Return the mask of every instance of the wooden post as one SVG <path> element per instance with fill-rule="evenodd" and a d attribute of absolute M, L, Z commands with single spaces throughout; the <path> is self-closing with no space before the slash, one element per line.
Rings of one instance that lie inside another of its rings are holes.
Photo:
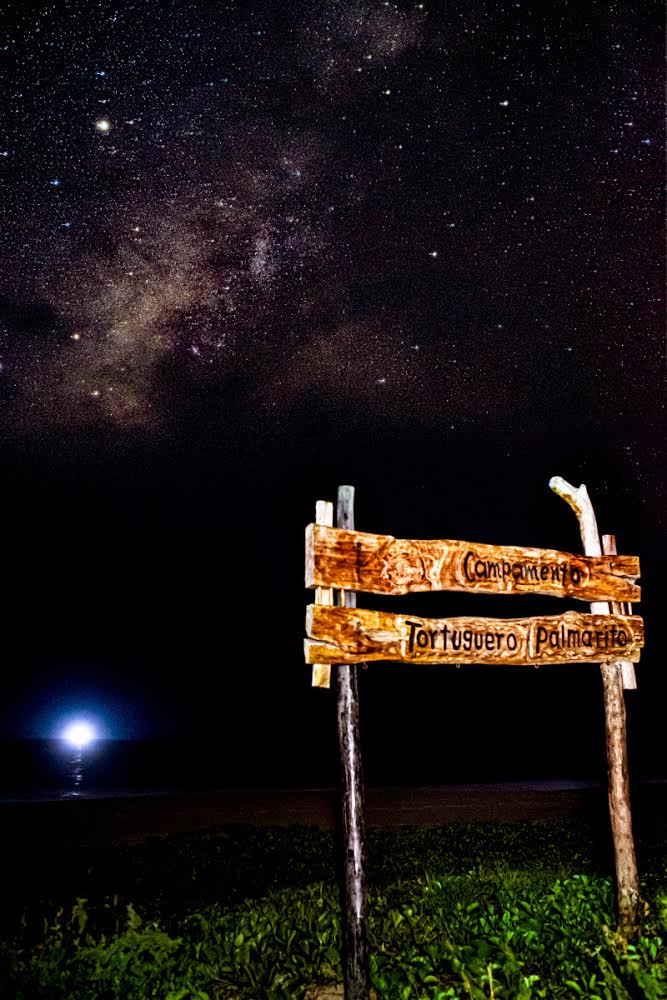
<path fill-rule="evenodd" d="M 312 687 L 330 688 L 331 666 L 327 664 L 314 664 L 312 670 Z M 318 500 L 316 504 L 316 524 L 333 526 L 333 504 L 329 501 Z M 315 603 L 327 606 L 334 606 L 334 593 L 333 588 L 316 587 L 315 592 Z"/>
<path fill-rule="evenodd" d="M 633 664 L 626 660 L 621 660 L 621 664 L 624 690 L 636 690 L 637 686 L 635 670 Z M 617 555 L 616 540 L 615 535 L 606 534 L 602 536 L 602 547 L 604 555 Z M 615 601 L 610 602 L 612 613 L 619 615 L 632 615 L 632 604 L 627 602 Z"/>
<path fill-rule="evenodd" d="M 345 1000 L 369 1000 L 370 990 L 366 918 L 365 863 L 365 826 L 363 784 L 361 764 L 357 678 L 357 666 L 348 664 L 337 666 L 337 706 L 339 741 L 342 763 L 342 815 L 343 823 L 345 896 L 344 901 L 344 976 Z M 337 514 L 337 528 L 354 529 L 354 487 L 341 485 L 338 491 Z M 356 594 L 349 591 L 339 591 L 339 604 L 346 607 L 356 607 Z"/>
<path fill-rule="evenodd" d="M 606 745 L 608 774 L 608 797 L 613 839 L 617 886 L 619 930 L 627 940 L 638 932 L 641 901 L 632 827 L 628 772 L 625 706 L 623 692 L 623 668 L 619 660 L 601 664 L 605 710 Z M 553 477 L 549 484 L 552 490 L 569 504 L 577 516 L 585 555 L 593 556 L 602 555 L 595 514 L 585 485 L 576 488 L 559 477 Z M 610 611 L 607 602 L 594 602 L 590 605 L 592 613 L 604 614 Z"/>

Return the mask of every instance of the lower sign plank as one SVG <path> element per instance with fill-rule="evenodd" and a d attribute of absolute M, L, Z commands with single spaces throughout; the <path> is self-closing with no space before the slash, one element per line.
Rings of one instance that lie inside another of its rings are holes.
<path fill-rule="evenodd" d="M 604 662 L 618 658 L 638 662 L 644 640 L 643 619 L 638 616 L 595 615 L 570 612 L 561 615 L 514 619 L 488 619 L 464 617 L 441 619 L 428 619 L 368 610 L 311 605 L 307 608 L 305 654 L 306 663 L 349 663 L 378 660 L 424 663 L 515 664 L 563 663 L 584 661 Z"/>

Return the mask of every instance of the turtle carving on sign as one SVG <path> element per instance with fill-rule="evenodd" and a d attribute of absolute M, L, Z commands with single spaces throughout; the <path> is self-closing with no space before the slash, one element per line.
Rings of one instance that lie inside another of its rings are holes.
<path fill-rule="evenodd" d="M 392 590 L 401 591 L 413 589 L 428 580 L 430 575 L 423 553 L 419 552 L 410 540 L 392 539 L 381 548 L 376 557 L 380 569 L 380 580 Z"/>

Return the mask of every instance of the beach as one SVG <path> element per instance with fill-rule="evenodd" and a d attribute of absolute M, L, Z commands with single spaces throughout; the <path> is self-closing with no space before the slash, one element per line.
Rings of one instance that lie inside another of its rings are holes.
<path fill-rule="evenodd" d="M 335 788 L 240 788 L 203 791 L 158 791 L 151 793 L 120 793 L 40 800 L 16 800 L 0 802 L 0 826 L 3 844 L 17 848 L 79 844 L 137 843 L 148 838 L 195 832 L 235 824 L 288 826 L 311 825 L 326 829 L 336 827 L 339 795 Z M 576 816 L 604 819 L 606 811 L 606 789 L 602 784 L 566 781 L 475 785 L 369 787 L 366 792 L 367 826 L 437 826 L 455 822 L 514 821 L 544 821 Z M 667 784 L 646 781 L 634 787 L 635 815 L 667 815 Z"/>

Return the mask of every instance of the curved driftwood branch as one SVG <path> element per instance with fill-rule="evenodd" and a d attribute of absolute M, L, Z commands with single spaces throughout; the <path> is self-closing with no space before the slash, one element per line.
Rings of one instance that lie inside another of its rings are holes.
<path fill-rule="evenodd" d="M 626 738 L 626 716 L 623 692 L 623 669 L 620 660 L 601 664 L 604 695 L 608 778 L 608 798 L 614 847 L 620 932 L 628 939 L 637 934 L 641 904 L 638 874 L 632 828 Z M 577 516 L 585 555 L 600 556 L 602 551 L 595 514 L 586 486 L 574 487 L 560 477 L 553 477 L 548 486 L 569 504 Z M 606 602 L 592 602 L 591 612 L 600 614 L 609 613 L 610 609 Z"/>
<path fill-rule="evenodd" d="M 573 486 L 562 478 L 556 475 L 549 482 L 549 487 L 572 508 L 578 520 L 584 553 L 591 556 L 600 556 L 602 552 L 595 513 L 586 487 L 583 483 L 578 487 Z"/>

